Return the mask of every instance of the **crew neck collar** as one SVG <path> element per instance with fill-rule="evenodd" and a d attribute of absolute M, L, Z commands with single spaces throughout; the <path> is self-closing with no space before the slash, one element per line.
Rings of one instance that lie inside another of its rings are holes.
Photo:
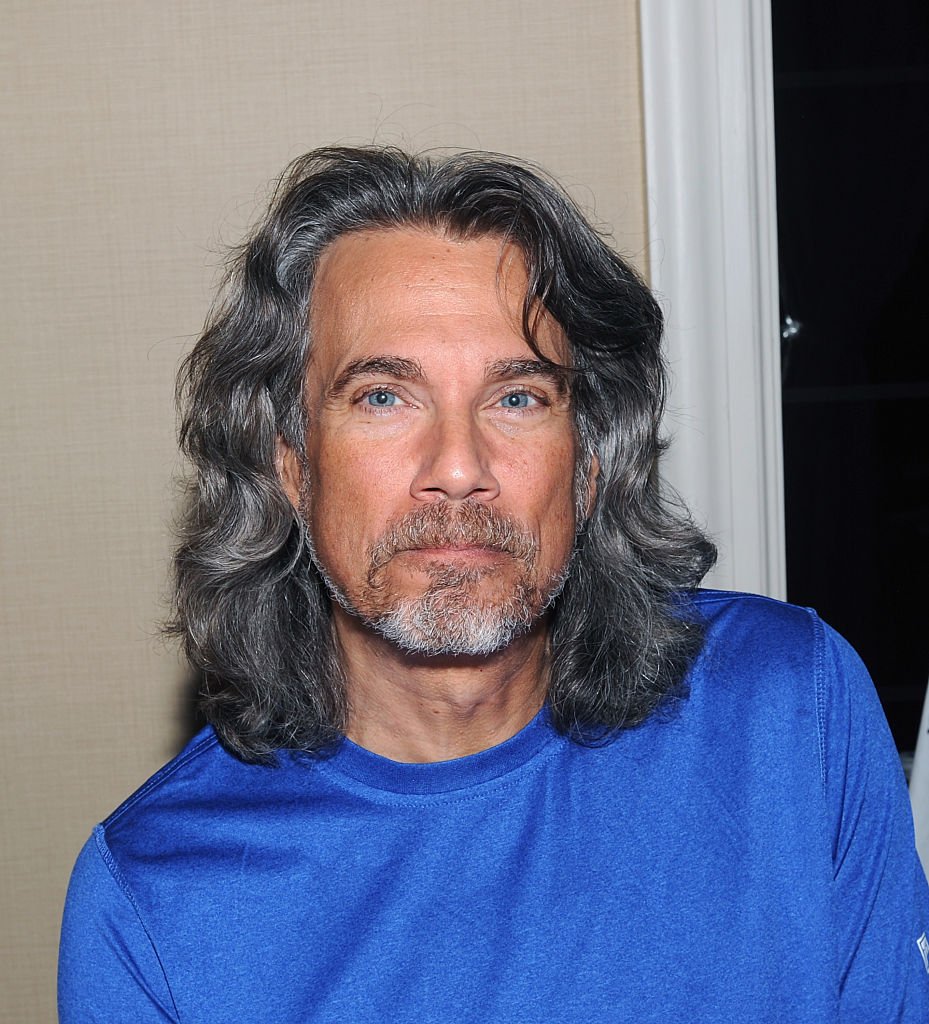
<path fill-rule="evenodd" d="M 480 752 L 451 760 L 425 763 L 409 763 L 394 761 L 365 749 L 347 738 L 343 738 L 333 756 L 325 762 L 328 768 L 334 769 L 362 784 L 377 789 L 396 793 L 426 795 L 462 790 L 491 781 L 514 771 L 534 758 L 544 747 L 557 738 L 545 707 L 519 732 L 504 742 Z"/>

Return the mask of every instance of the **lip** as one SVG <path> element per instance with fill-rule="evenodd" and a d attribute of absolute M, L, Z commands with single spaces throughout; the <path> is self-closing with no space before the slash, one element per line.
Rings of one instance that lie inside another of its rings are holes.
<path fill-rule="evenodd" d="M 498 558 L 505 554 L 498 549 L 479 545 L 448 545 L 437 547 L 429 547 L 406 549 L 402 554 L 447 558 Z"/>

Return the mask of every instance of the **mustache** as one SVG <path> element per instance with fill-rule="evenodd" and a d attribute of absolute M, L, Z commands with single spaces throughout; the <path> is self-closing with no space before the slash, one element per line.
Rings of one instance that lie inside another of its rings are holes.
<path fill-rule="evenodd" d="M 376 572 L 397 554 L 404 551 L 430 548 L 474 546 L 502 552 L 524 562 L 533 562 L 538 548 L 536 540 L 517 519 L 490 506 L 477 501 L 466 501 L 454 506 L 446 502 L 437 502 L 412 510 L 390 524 L 371 550 L 370 563 L 372 572 Z"/>

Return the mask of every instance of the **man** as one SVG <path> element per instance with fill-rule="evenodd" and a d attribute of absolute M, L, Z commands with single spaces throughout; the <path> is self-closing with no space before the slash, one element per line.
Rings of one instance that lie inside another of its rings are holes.
<path fill-rule="evenodd" d="M 382 149 L 328 149 L 297 160 L 232 269 L 225 298 L 184 367 L 182 443 L 198 474 L 177 564 L 177 629 L 203 678 L 203 708 L 211 726 L 97 829 L 76 864 L 63 927 L 60 1000 L 63 1021 L 733 1021 L 926 1020 L 929 1013 L 929 893 L 915 855 L 903 778 L 871 684 L 855 654 L 811 613 L 761 598 L 696 591 L 714 549 L 660 491 L 656 474 L 664 386 L 660 312 L 648 291 L 551 182 L 515 162 L 472 154 L 440 162 Z"/>

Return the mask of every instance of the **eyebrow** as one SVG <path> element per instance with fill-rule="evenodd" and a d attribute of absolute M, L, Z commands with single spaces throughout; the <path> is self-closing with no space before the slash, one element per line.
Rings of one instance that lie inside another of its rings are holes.
<path fill-rule="evenodd" d="M 485 380 L 499 382 L 526 377 L 542 378 L 555 386 L 560 394 L 567 394 L 569 386 L 570 369 L 554 363 L 549 363 L 534 359 L 513 359 L 509 360 L 499 360 L 490 364 L 485 372 Z"/>
<path fill-rule="evenodd" d="M 422 368 L 418 361 L 394 356 L 377 356 L 354 361 L 348 365 L 336 379 L 327 392 L 329 398 L 335 398 L 343 394 L 353 381 L 361 377 L 376 375 L 386 375 L 396 379 L 414 382 L 423 382 L 425 378 Z"/>
<path fill-rule="evenodd" d="M 421 365 L 418 361 L 396 356 L 384 355 L 355 360 L 342 371 L 327 391 L 327 397 L 331 399 L 341 396 L 356 379 L 363 377 L 383 375 L 400 380 L 421 383 L 426 379 Z M 494 383 L 528 377 L 542 378 L 555 386 L 561 395 L 568 393 L 569 368 L 535 359 L 505 359 L 492 362 L 485 371 L 485 380 Z"/>

